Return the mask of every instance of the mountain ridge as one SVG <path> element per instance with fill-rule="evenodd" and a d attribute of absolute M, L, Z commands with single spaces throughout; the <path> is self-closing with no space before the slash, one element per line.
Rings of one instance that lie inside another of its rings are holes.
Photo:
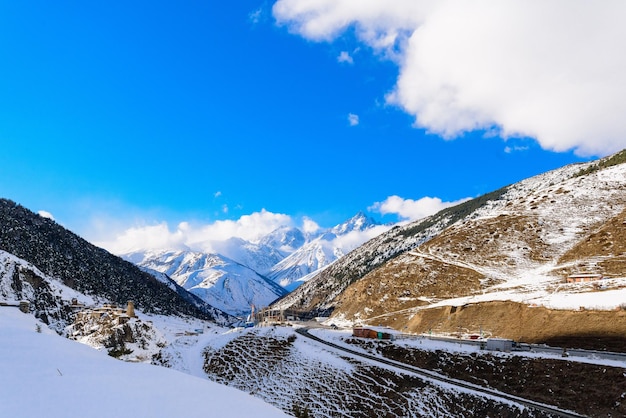
<path fill-rule="evenodd" d="M 459 308 L 504 300 L 529 306 L 544 306 L 550 309 L 620 309 L 626 287 L 626 250 L 621 239 L 626 238 L 626 165 L 622 164 L 625 151 L 598 161 L 567 166 L 538 175 L 461 204 L 419 221 L 396 227 L 366 243 L 312 278 L 273 306 L 326 314 L 332 313 L 331 320 L 347 324 L 370 323 L 382 324 L 415 332 L 425 332 L 435 326 L 443 332 L 452 332 L 460 324 L 449 320 L 451 311 L 463 327 L 478 332 L 479 328 L 492 327 L 511 339 L 520 337 L 496 325 L 492 317 L 470 317 Z M 535 322 L 521 331 L 528 338 L 560 338 L 558 332 L 547 323 Z M 608 278 L 596 283 L 568 284 L 564 281 L 569 275 L 582 272 L 598 273 Z M 541 327 L 549 329 L 553 336 L 537 333 Z M 516 310 L 502 309 L 502 315 L 513 315 Z"/>

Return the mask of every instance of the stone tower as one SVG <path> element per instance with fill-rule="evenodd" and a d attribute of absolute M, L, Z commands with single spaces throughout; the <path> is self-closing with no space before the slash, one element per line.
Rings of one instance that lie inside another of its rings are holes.
<path fill-rule="evenodd" d="M 128 300 L 127 305 L 126 313 L 128 317 L 136 317 L 134 309 L 134 303 L 133 301 L 129 301 Z"/>

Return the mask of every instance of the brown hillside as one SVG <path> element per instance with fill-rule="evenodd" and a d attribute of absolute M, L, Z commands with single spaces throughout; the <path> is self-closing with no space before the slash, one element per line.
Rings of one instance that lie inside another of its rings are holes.
<path fill-rule="evenodd" d="M 622 277 L 626 276 L 626 209 L 618 215 L 612 218 L 607 222 L 584 239 L 561 257 L 558 264 L 568 263 L 574 261 L 578 261 L 576 265 L 568 269 L 564 270 L 565 274 L 580 271 L 598 272 L 610 277 Z"/>
<path fill-rule="evenodd" d="M 452 333 L 479 333 L 482 329 L 484 336 L 494 336 L 532 343 L 547 343 L 551 345 L 626 352 L 626 311 L 596 311 L 584 310 L 580 311 L 554 310 L 541 307 L 532 307 L 524 304 L 505 301 L 495 301 L 457 307 L 447 306 L 422 310 L 376 318 L 374 322 L 415 333 L 439 332 Z"/>
<path fill-rule="evenodd" d="M 354 315 L 371 318 L 386 313 L 425 305 L 424 298 L 446 298 L 470 295 L 480 287 L 480 281 L 483 276 L 471 270 L 451 264 L 407 253 L 369 273 L 362 279 L 348 287 L 338 299 L 338 305 L 343 313 L 350 317 Z"/>
<path fill-rule="evenodd" d="M 542 228 L 537 215 L 531 213 L 523 214 L 507 214 L 503 213 L 496 217 L 472 220 L 451 227 L 425 245 L 423 251 L 436 255 L 471 263 L 477 266 L 494 266 L 511 265 L 515 263 L 515 259 L 509 255 L 512 253 L 521 254 L 525 260 L 533 262 L 542 262 L 551 258 L 551 250 L 541 237 Z"/>

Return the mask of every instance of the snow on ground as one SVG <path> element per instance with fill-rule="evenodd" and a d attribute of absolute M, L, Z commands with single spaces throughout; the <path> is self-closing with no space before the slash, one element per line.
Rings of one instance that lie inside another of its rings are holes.
<path fill-rule="evenodd" d="M 213 323 L 193 318 L 185 318 L 157 315 L 146 315 L 147 319 L 153 322 L 154 326 L 160 330 L 169 344 L 160 352 L 166 365 L 172 368 L 194 376 L 206 378 L 203 368 L 203 357 L 202 353 L 207 346 L 218 347 L 225 345 L 235 337 L 231 335 L 236 331 L 217 326 Z"/>
<path fill-rule="evenodd" d="M 474 222 L 496 219 L 505 215 L 522 215 L 536 223 L 537 233 L 541 241 L 549 246 L 544 255 L 550 261 L 534 261 L 528 257 L 527 251 L 520 249 L 518 243 L 503 241 L 500 250 L 507 262 L 491 264 L 466 257 L 460 261 L 456 259 L 457 254 L 441 252 L 423 252 L 418 248 L 410 252 L 410 254 L 468 268 L 501 282 L 477 295 L 437 301 L 431 307 L 493 301 L 512 301 L 558 309 L 588 309 L 609 310 L 617 308 L 626 301 L 626 278 L 608 279 L 591 284 L 562 284 L 563 278 L 553 272 L 569 264 L 557 265 L 557 260 L 578 242 L 599 222 L 604 222 L 620 213 L 626 206 L 623 195 L 622 187 L 626 182 L 626 163 L 580 177 L 574 176 L 584 165 L 569 166 L 525 180 L 510 187 L 502 200 L 491 202 L 478 210 L 471 216 Z M 464 228 L 464 223 L 456 227 Z"/>
<path fill-rule="evenodd" d="M 519 284 L 519 287 L 508 287 L 501 290 L 491 291 L 469 296 L 442 300 L 423 308 L 432 308 L 442 306 L 461 306 L 466 304 L 493 301 L 508 301 L 524 303 L 530 305 L 544 306 L 552 309 L 577 310 L 581 308 L 595 310 L 613 310 L 626 302 L 626 277 L 618 279 L 608 279 L 596 282 L 566 284 L 561 282 L 555 283 L 553 278 L 550 283 L 531 283 L 527 281 Z M 598 290 L 595 285 L 601 286 Z"/>
<path fill-rule="evenodd" d="M 234 389 L 168 369 L 144 364 L 128 363 L 113 359 L 102 352 L 59 336 L 30 315 L 24 314 L 15 308 L 3 307 L 0 311 L 0 368 L 2 375 L 0 382 L 0 401 L 3 416 L 16 416 L 76 417 L 80 416 L 101 417 L 122 416 L 169 417 L 179 416 L 194 417 L 218 416 L 223 417 L 279 417 L 286 416 L 283 412 L 249 395 Z"/>
<path fill-rule="evenodd" d="M 626 278 L 613 278 L 584 283 L 564 283 L 560 280 L 521 280 L 516 287 L 513 282 L 508 282 L 508 286 L 497 286 L 481 294 L 458 298 L 439 301 L 428 307 L 433 307 L 446 305 L 461 306 L 465 304 L 492 301 L 509 301 L 523 303 L 534 306 L 543 306 L 550 309 L 571 310 L 587 309 L 592 310 L 614 310 L 626 304 Z"/>

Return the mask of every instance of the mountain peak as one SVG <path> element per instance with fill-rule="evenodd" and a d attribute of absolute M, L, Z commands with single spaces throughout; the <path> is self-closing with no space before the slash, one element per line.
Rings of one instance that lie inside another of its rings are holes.
<path fill-rule="evenodd" d="M 360 210 L 358 213 L 348 220 L 343 223 L 336 226 L 330 231 L 336 234 L 340 235 L 348 233 L 352 231 L 363 231 L 370 228 L 381 224 L 379 223 Z"/>
<path fill-rule="evenodd" d="M 290 253 L 301 247 L 306 242 L 306 238 L 301 230 L 294 227 L 284 226 L 276 229 L 261 239 L 260 244 L 275 248 L 285 252 Z"/>

